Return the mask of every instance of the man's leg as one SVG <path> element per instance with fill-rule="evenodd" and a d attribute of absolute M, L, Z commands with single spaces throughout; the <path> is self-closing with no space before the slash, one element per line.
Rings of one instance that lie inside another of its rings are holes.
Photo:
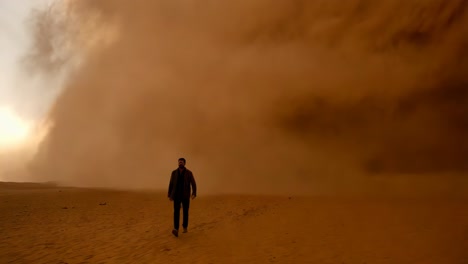
<path fill-rule="evenodd" d="M 182 203 L 183 209 L 183 223 L 182 225 L 184 229 L 184 232 L 187 229 L 188 225 L 189 216 L 189 212 L 190 198 L 186 199 L 183 199 Z"/>
<path fill-rule="evenodd" d="M 174 202 L 174 229 L 177 230 L 179 229 L 180 220 L 180 213 L 181 201 L 179 199 L 175 199 Z"/>

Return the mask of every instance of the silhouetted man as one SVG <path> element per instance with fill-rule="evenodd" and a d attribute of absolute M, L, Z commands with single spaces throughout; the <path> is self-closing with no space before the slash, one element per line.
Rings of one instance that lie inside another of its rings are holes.
<path fill-rule="evenodd" d="M 172 172 L 170 181 L 169 185 L 168 194 L 169 200 L 174 202 L 174 228 L 172 232 L 174 236 L 178 237 L 178 233 L 180 221 L 180 208 L 182 203 L 183 211 L 183 232 L 186 233 L 188 226 L 189 212 L 190 198 L 194 199 L 196 197 L 196 193 L 197 189 L 195 180 L 192 172 L 185 167 L 186 161 L 183 157 L 178 160 L 178 168 Z"/>

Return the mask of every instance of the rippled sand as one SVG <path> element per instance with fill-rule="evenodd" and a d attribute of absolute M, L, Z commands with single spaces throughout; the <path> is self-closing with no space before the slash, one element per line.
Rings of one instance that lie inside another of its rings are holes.
<path fill-rule="evenodd" d="M 91 189 L 68 188 L 31 184 L 16 184 L 0 183 L 0 263 L 243 263 L 425 263 L 468 263 L 468 200 L 463 198 L 369 196 L 365 197 L 349 196 L 313 196 L 307 197 L 230 195 L 220 196 L 199 196 L 191 205 L 189 232 L 176 238 L 171 235 L 172 219 L 172 206 L 163 193 L 153 192 L 137 192 Z"/>

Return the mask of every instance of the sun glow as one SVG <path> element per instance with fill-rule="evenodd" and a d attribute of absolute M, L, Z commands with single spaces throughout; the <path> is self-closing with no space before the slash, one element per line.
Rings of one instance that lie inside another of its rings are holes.
<path fill-rule="evenodd" d="M 15 113 L 14 111 L 7 107 L 0 107 L 0 149 L 7 148 L 11 148 L 20 146 L 26 143 L 29 137 L 31 129 L 30 123 L 24 120 Z"/>

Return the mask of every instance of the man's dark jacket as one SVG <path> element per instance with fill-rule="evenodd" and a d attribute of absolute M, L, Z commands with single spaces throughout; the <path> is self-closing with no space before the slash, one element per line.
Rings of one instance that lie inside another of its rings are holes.
<path fill-rule="evenodd" d="M 195 197 L 197 193 L 197 189 L 195 180 L 193 175 L 191 171 L 187 169 L 185 169 L 185 171 L 183 175 L 184 176 L 183 195 L 182 199 L 189 199 L 191 195 L 191 187 L 190 189 L 191 186 L 193 191 L 192 193 Z M 177 169 L 172 172 L 168 191 L 168 197 L 172 199 L 175 199 L 176 190 L 178 175 L 178 170 L 180 169 Z"/>

